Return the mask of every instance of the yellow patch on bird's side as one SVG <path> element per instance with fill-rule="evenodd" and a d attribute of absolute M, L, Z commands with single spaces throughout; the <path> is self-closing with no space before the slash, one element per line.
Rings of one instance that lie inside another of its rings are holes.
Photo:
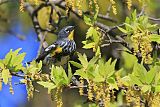
<path fill-rule="evenodd" d="M 73 40 L 74 34 L 74 30 L 72 31 L 71 32 L 68 37 L 69 40 Z"/>
<path fill-rule="evenodd" d="M 61 53 L 62 52 L 62 48 L 61 47 L 57 47 L 52 53 L 51 55 L 52 57 L 55 56 L 56 53 Z"/>
<path fill-rule="evenodd" d="M 55 51 L 57 53 L 61 53 L 62 52 L 62 48 L 61 47 L 57 47 Z"/>

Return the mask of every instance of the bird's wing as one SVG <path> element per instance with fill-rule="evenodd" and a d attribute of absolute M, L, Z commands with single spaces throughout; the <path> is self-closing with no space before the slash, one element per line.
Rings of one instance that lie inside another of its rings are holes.
<path fill-rule="evenodd" d="M 74 48 L 71 46 L 69 46 L 69 48 L 68 47 L 68 45 L 72 45 L 68 40 L 57 40 L 57 41 L 45 49 L 44 51 L 36 60 L 38 63 L 40 60 L 44 60 L 44 59 L 49 53 L 51 56 L 51 57 L 55 56 L 55 55 L 63 52 L 64 51 L 69 52 L 72 50 L 70 48 Z M 69 50 L 65 50 L 68 49 L 69 49 Z"/>
<path fill-rule="evenodd" d="M 51 45 L 45 49 L 43 53 L 40 54 L 36 60 L 36 62 L 39 62 L 40 60 L 44 60 L 45 57 L 53 51 L 56 50 L 57 46 L 57 44 L 55 43 Z"/>

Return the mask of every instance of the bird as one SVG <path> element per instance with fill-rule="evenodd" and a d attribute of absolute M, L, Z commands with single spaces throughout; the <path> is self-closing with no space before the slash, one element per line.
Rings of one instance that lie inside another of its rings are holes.
<path fill-rule="evenodd" d="M 74 40 L 74 34 L 75 26 L 66 26 L 62 28 L 59 32 L 57 36 L 57 40 L 49 46 L 46 48 L 44 50 L 38 57 L 37 59 L 36 57 L 36 62 L 39 62 L 45 60 L 51 60 L 56 63 L 56 62 L 60 62 L 61 64 L 61 59 L 63 62 L 66 57 L 68 61 L 69 57 L 69 56 L 73 54 L 76 50 L 76 44 Z"/>

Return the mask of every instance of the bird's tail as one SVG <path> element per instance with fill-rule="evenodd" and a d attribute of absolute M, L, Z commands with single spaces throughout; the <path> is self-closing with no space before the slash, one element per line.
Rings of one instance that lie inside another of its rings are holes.
<path fill-rule="evenodd" d="M 38 59 L 37 57 L 35 61 L 37 62 L 40 62 L 40 60 L 44 60 L 45 58 L 49 53 L 45 51 L 43 53 L 38 56 Z"/>

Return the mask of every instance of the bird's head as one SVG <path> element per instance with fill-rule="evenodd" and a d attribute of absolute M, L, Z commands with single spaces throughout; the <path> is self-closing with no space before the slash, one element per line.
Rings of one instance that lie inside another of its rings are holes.
<path fill-rule="evenodd" d="M 58 39 L 67 38 L 70 40 L 73 40 L 74 32 L 75 26 L 67 26 L 63 28 L 62 28 L 58 34 Z"/>

